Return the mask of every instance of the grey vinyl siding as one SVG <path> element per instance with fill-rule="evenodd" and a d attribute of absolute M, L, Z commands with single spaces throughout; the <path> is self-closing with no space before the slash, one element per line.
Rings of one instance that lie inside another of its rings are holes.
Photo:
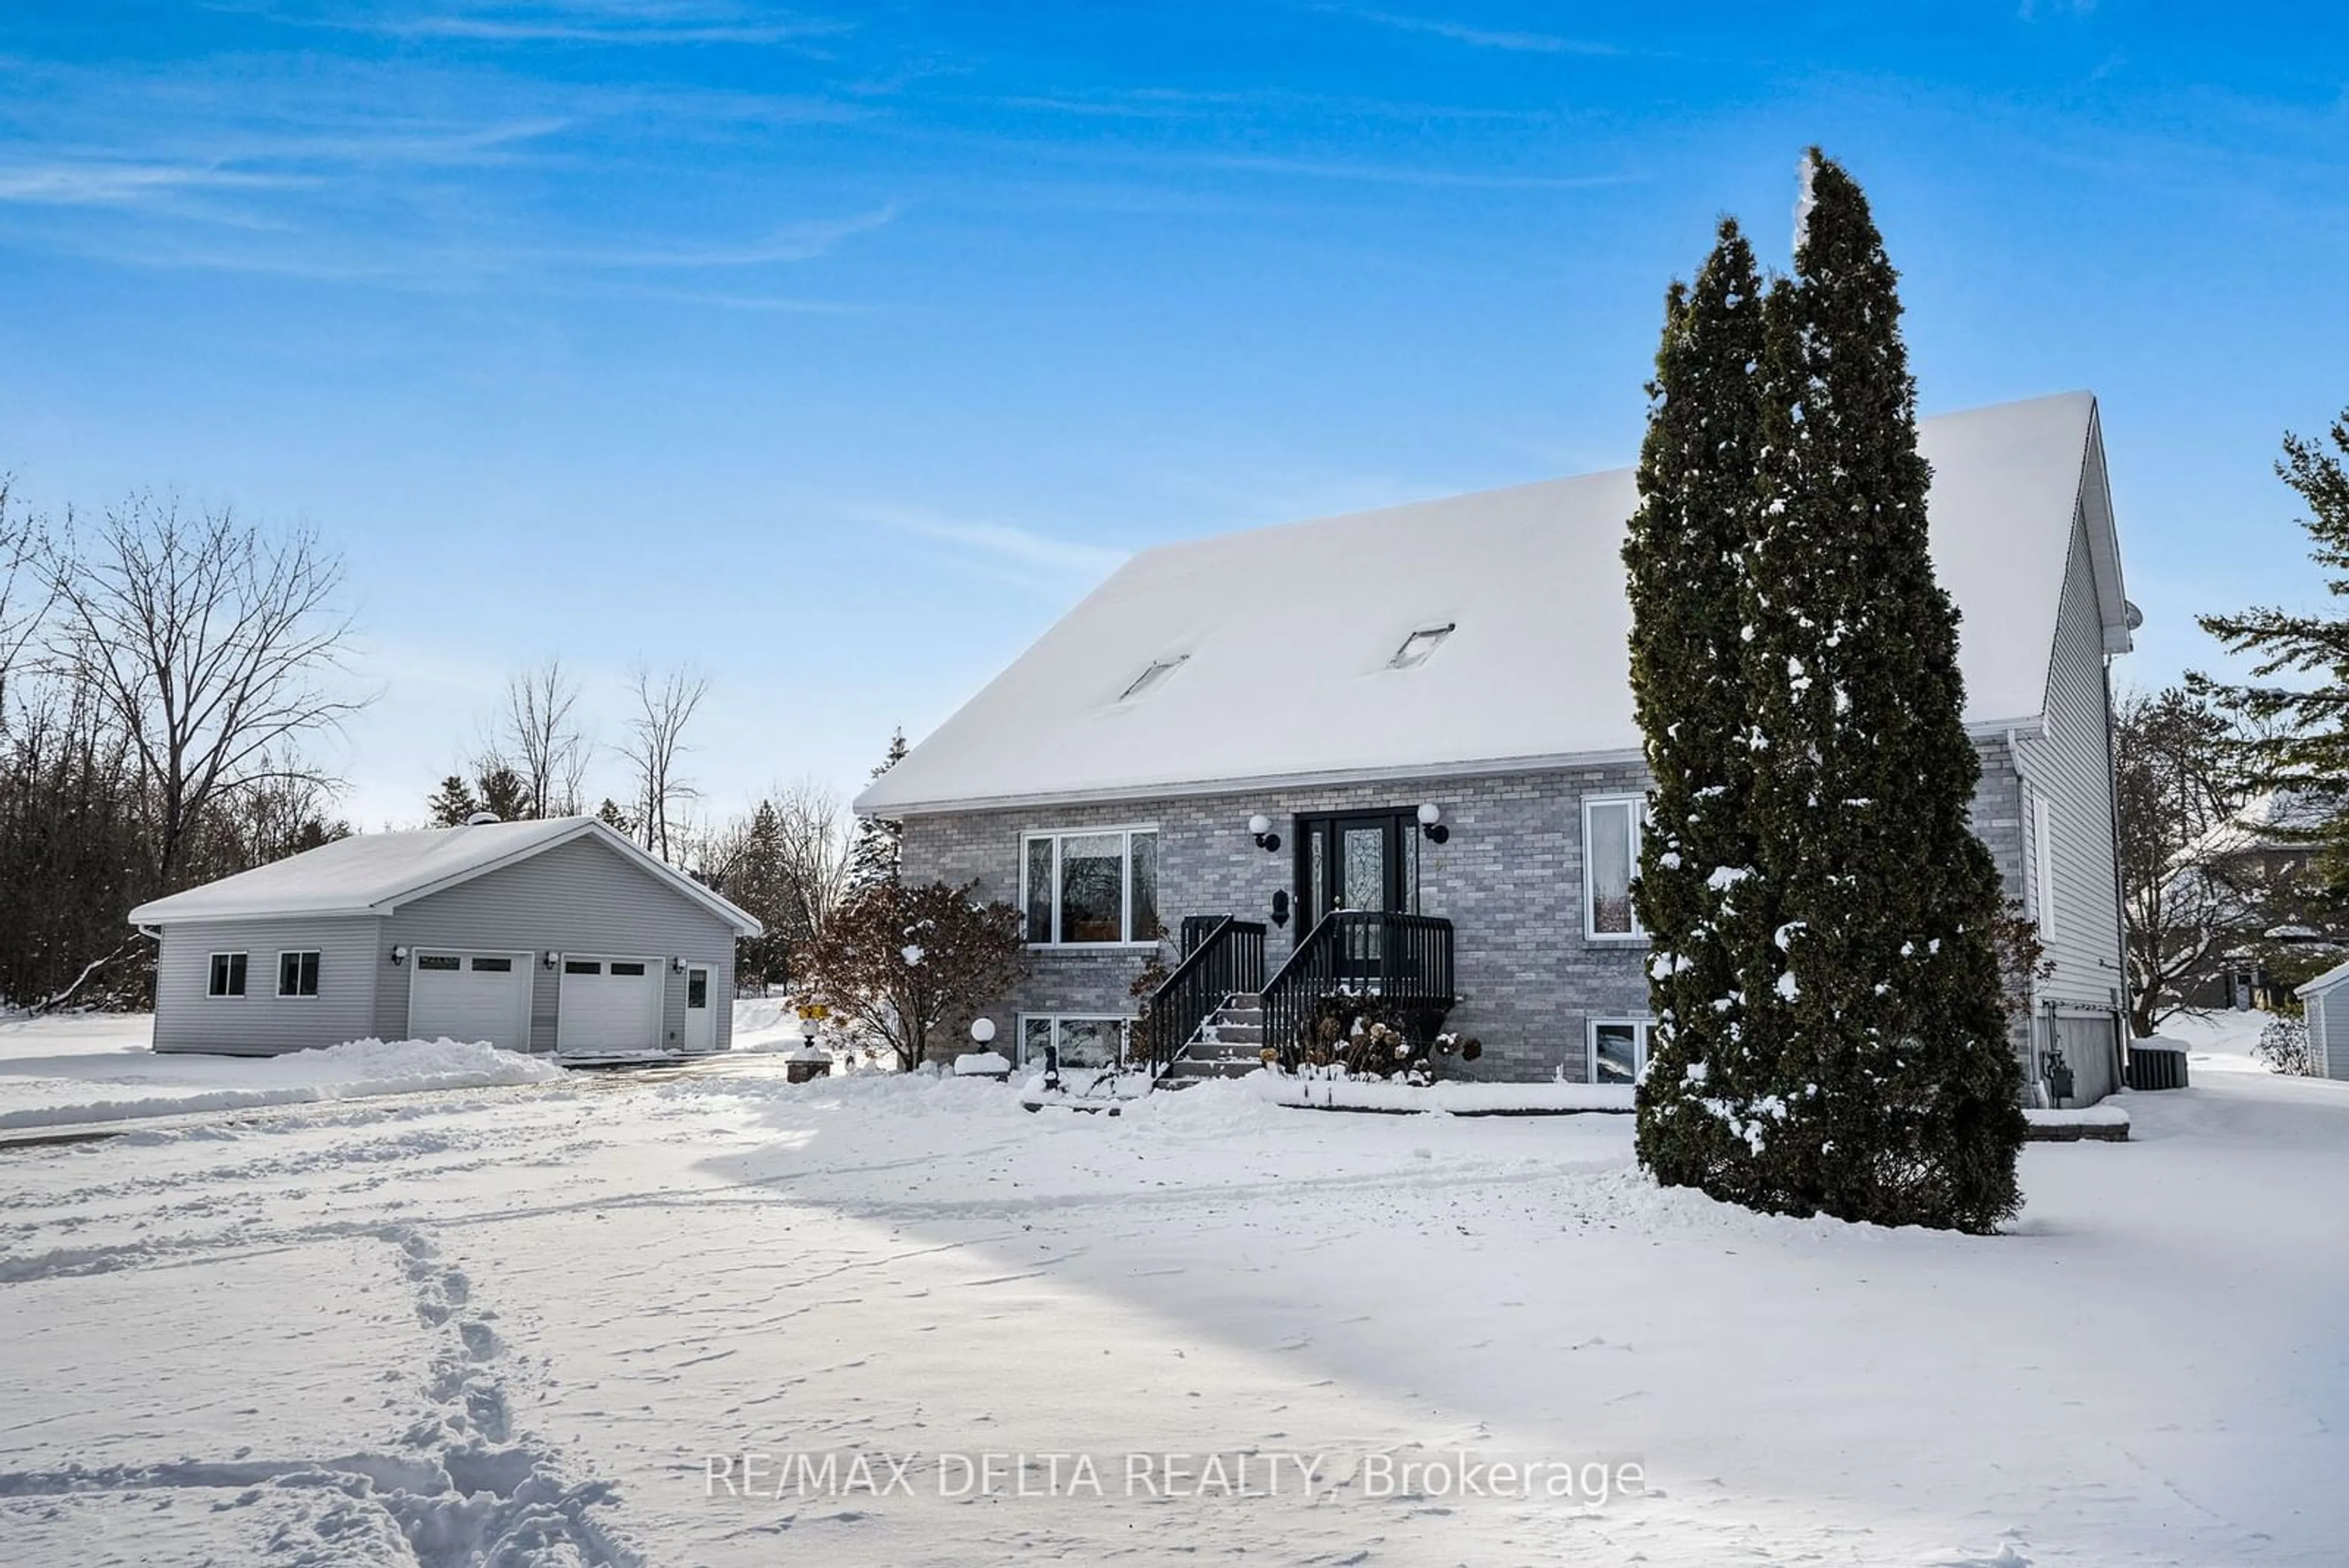
<path fill-rule="evenodd" d="M 2042 919 L 2041 939 L 2055 969 L 2039 991 L 2043 1012 L 2050 1001 L 2067 1018 L 2116 1014 L 2120 999 L 2122 936 L 2115 869 L 2110 708 L 2100 614 L 2085 515 L 2075 522 L 2053 647 L 2043 731 L 2019 743 L 2027 791 L 2022 814 L 2025 897 L 2032 912 Z M 2113 1050 L 2099 1047 L 2082 1061 L 2076 1045 L 2066 1045 L 2066 1058 L 2075 1074 L 2080 1101 L 2090 1102 L 2117 1087 Z M 2043 856 L 2032 798 L 2045 800 L 2049 830 Z M 2066 1040 L 2104 1040 L 2104 1034 L 2068 1023 L 2061 1030 Z M 2044 864 L 2051 873 L 2043 897 L 2039 870 Z"/>
<path fill-rule="evenodd" d="M 2314 1075 L 2349 1081 L 2349 987 L 2336 983 L 2306 998 L 2305 1014 L 2310 1038 L 2311 1071 Z"/>
<path fill-rule="evenodd" d="M 162 929 L 158 958 L 154 1050 L 262 1055 L 336 1044 L 374 1034 L 381 922 L 368 916 L 335 919 L 302 918 L 173 924 Z M 276 995 L 280 951 L 319 951 L 318 994 L 307 998 Z M 246 994 L 242 997 L 209 997 L 210 957 L 223 951 L 247 954 Z"/>
<path fill-rule="evenodd" d="M 533 954 L 530 1047 L 535 1053 L 555 1049 L 560 973 L 538 960 L 547 951 L 657 960 L 663 978 L 662 1046 L 682 1045 L 687 979 L 668 963 L 675 957 L 711 967 L 715 1049 L 730 1048 L 735 935 L 726 920 L 595 838 L 578 838 L 401 907 L 385 920 L 375 1004 L 376 1032 L 389 1039 L 406 1035 L 409 990 L 406 969 L 390 964 L 390 946 L 443 947 L 468 951 L 526 951 Z"/>

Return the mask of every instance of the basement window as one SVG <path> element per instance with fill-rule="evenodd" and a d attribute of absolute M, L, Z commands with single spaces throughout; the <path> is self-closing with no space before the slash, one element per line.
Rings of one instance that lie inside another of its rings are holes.
<path fill-rule="evenodd" d="M 1187 659 L 1188 656 L 1185 655 L 1167 659 L 1154 661 L 1122 691 L 1118 701 L 1124 701 L 1133 700 L 1154 687 Z"/>
<path fill-rule="evenodd" d="M 1457 623 L 1446 623 L 1441 626 L 1414 630 L 1404 640 L 1389 662 L 1389 668 L 1398 670 L 1412 669 L 1423 664 L 1455 629 Z"/>

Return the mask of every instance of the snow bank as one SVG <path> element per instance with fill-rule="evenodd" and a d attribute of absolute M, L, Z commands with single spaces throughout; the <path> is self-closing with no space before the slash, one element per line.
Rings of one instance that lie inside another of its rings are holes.
<path fill-rule="evenodd" d="M 2093 1106 L 2058 1109 L 2026 1108 L 2025 1115 L 2031 1126 L 2044 1127 L 2129 1127 L 2130 1116 L 2123 1106 L 2102 1102 Z"/>
<path fill-rule="evenodd" d="M 1592 1085 L 1555 1082 L 1513 1083 L 1449 1081 L 1421 1086 L 1386 1081 L 1297 1079 L 1261 1071 L 1240 1079 L 1263 1099 L 1284 1106 L 1385 1112 L 1443 1112 L 1463 1115 L 1535 1115 L 1589 1112 L 1627 1114 L 1634 1109 L 1634 1088 L 1628 1085 Z"/>
<path fill-rule="evenodd" d="M 523 1085 L 561 1079 L 564 1071 L 548 1060 L 449 1039 L 389 1041 L 369 1038 L 329 1047 L 257 1058 L 160 1055 L 149 1052 L 0 1057 L 0 1131 L 87 1124 L 428 1091 Z"/>

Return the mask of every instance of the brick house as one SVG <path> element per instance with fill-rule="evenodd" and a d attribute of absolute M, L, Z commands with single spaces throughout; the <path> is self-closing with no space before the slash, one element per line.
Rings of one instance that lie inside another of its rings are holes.
<path fill-rule="evenodd" d="M 1136 1010 L 1131 984 L 1165 930 L 1181 942 L 1168 1007 L 1201 1025 L 1160 1065 L 1191 1069 L 1236 1034 L 1283 1040 L 1319 991 L 1354 984 L 1424 1003 L 1424 1016 L 1484 1042 L 1476 1076 L 1628 1082 L 1645 1064 L 1645 947 L 1629 900 L 1648 777 L 1629 685 L 1622 533 L 1637 502 L 1632 473 L 1622 470 L 1171 545 L 1135 556 L 856 801 L 857 811 L 903 820 L 905 876 L 966 883 L 1027 913 L 1032 975 L 988 1012 L 1016 1058 L 1099 1061 L 1119 1046 Z M 2085 1104 L 2116 1087 L 2121 1069 L 2121 936 L 2111 767 L 2110 659 L 2128 649 L 2131 631 L 2094 398 L 2077 392 L 1922 421 L 1935 566 L 1960 609 L 1968 723 L 1983 760 L 1973 822 L 2055 961 L 2015 1040 L 2032 1082 L 2060 1047 Z"/>

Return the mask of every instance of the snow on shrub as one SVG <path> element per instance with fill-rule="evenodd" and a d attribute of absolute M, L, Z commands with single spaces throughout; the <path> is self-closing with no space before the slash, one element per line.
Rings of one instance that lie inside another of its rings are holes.
<path fill-rule="evenodd" d="M 2289 1075 L 2309 1075 L 2312 1072 L 2307 1026 L 2302 1019 L 2279 1015 L 2271 1019 L 2264 1026 L 2253 1049 L 2253 1055 L 2272 1072 Z"/>

